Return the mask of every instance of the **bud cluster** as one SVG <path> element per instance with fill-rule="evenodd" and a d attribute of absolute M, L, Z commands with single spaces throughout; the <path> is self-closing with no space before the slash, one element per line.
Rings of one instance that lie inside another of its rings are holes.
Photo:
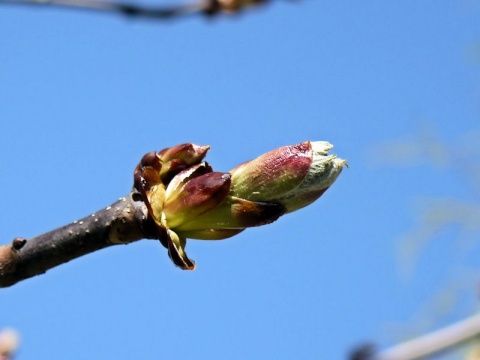
<path fill-rule="evenodd" d="M 281 147 L 236 167 L 229 172 L 215 172 L 209 164 L 203 160 L 210 147 L 187 143 L 144 155 L 134 172 L 134 188 L 140 192 L 158 231 L 158 236 L 173 262 L 182 269 L 193 270 L 195 265 L 185 252 L 186 239 L 220 240 L 237 234 L 246 228 L 268 224 L 278 219 L 283 214 L 297 210 L 315 201 L 331 186 L 347 162 L 327 153 L 333 146 L 327 142 L 313 142 L 307 141 L 296 145 Z"/>

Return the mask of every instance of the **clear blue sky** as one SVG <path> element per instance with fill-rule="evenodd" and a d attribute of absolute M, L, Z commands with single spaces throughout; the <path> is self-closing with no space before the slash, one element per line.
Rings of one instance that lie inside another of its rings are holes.
<path fill-rule="evenodd" d="M 311 1 L 279 2 L 241 16 L 208 20 L 198 17 L 163 23 L 73 11 L 0 5 L 0 151 L 1 243 L 7 243 L 17 236 L 30 237 L 71 222 L 105 206 L 130 191 L 134 166 L 145 152 L 184 142 L 212 145 L 207 160 L 221 172 L 274 148 L 307 140 L 328 140 L 335 145 L 334 152 L 349 161 L 350 166 L 318 202 L 269 226 L 249 230 L 229 240 L 215 242 L 189 241 L 188 254 L 197 261 L 197 271 L 185 272 L 173 267 L 160 243 L 147 241 L 106 249 L 58 267 L 45 274 L 0 291 L 0 326 L 14 327 L 23 335 L 19 360 L 48 359 L 343 359 L 349 350 L 363 341 L 375 341 L 382 347 L 396 342 L 388 327 L 395 323 L 406 323 L 443 286 L 451 257 L 448 246 L 422 257 L 414 277 L 407 280 L 399 275 L 398 238 L 416 224 L 415 199 L 426 196 L 469 197 L 459 176 L 423 163 L 405 168 L 382 165 L 375 161 L 379 144 L 416 135 L 419 119 L 427 119 L 443 141 L 452 142 L 479 126 L 480 67 L 467 54 L 480 37 L 480 2 L 472 0 L 448 1 Z"/>

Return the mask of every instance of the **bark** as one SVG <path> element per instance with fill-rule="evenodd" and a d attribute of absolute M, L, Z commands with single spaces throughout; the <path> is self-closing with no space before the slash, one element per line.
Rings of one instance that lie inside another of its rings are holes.
<path fill-rule="evenodd" d="M 138 193 L 131 193 L 109 206 L 82 219 L 30 239 L 16 238 L 8 245 L 0 246 L 0 287 L 10 286 L 20 281 L 46 272 L 47 270 L 76 258 L 112 245 L 127 244 L 145 238 L 157 238 L 153 222 L 149 216 L 147 208 Z"/>

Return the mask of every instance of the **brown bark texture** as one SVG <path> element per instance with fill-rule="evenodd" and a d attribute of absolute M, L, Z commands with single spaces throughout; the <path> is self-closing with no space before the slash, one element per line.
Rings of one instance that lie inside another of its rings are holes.
<path fill-rule="evenodd" d="M 15 238 L 11 244 L 0 246 L 0 287 L 8 287 L 22 280 L 44 273 L 49 269 L 84 255 L 113 245 L 126 244 L 145 238 L 156 238 L 155 228 L 149 215 L 147 208 L 138 193 L 133 192 L 107 207 L 69 224 L 30 239 Z"/>

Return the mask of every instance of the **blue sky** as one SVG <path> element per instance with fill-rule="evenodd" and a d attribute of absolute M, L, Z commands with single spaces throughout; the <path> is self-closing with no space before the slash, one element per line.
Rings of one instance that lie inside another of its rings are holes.
<path fill-rule="evenodd" d="M 261 359 L 343 359 L 351 348 L 367 340 L 384 347 L 396 342 L 398 333 L 391 334 L 392 324 L 409 324 L 422 307 L 453 278 L 455 228 L 441 234 L 438 245 L 429 248 L 420 256 L 413 276 L 403 277 L 398 259 L 398 240 L 418 223 L 415 201 L 428 197 L 473 199 L 461 175 L 448 168 L 433 167 L 421 160 L 404 167 L 377 161 L 383 144 L 400 139 L 414 139 L 426 123 L 442 141 L 458 146 L 464 134 L 479 128 L 479 67 L 469 51 L 479 42 L 480 2 L 472 0 L 448 1 L 406 1 L 398 2 L 316 1 L 278 2 L 243 15 L 208 20 L 198 17 L 163 23 L 76 11 L 3 5 L 0 10 L 0 152 L 1 242 L 7 243 L 16 236 L 31 237 L 76 220 L 111 203 L 131 190 L 133 168 L 144 153 L 184 142 L 212 145 L 207 159 L 218 171 L 226 171 L 238 164 L 277 147 L 307 140 L 327 140 L 335 145 L 334 151 L 351 165 L 319 201 L 268 226 L 248 230 L 233 238 L 219 242 L 188 241 L 188 254 L 198 262 L 194 273 L 175 269 L 161 244 L 151 240 L 102 250 L 0 291 L 0 326 L 14 327 L 21 333 L 23 342 L 18 359 Z M 456 315 L 465 317 L 472 308 L 465 305 Z"/>

